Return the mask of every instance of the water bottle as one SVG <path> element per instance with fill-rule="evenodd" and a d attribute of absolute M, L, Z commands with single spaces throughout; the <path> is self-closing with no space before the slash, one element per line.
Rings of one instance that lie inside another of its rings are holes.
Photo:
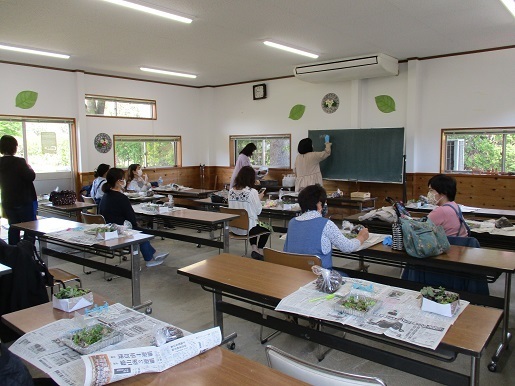
<path fill-rule="evenodd" d="M 168 204 L 169 208 L 173 208 L 174 206 L 174 202 L 173 195 L 169 194 L 168 197 Z"/>
<path fill-rule="evenodd" d="M 284 195 L 284 190 L 281 188 L 279 191 L 279 200 L 282 201 L 283 193 Z"/>
<path fill-rule="evenodd" d="M 163 180 L 161 176 L 158 178 L 158 185 L 160 188 L 163 184 Z"/>

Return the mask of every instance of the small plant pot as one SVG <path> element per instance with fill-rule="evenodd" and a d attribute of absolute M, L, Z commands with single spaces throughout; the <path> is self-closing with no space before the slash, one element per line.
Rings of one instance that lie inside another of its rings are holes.
<path fill-rule="evenodd" d="M 87 307 L 93 304 L 93 293 L 91 292 L 82 296 L 66 299 L 59 299 L 53 296 L 52 300 L 53 304 L 53 308 L 55 308 L 67 312 L 72 312 L 82 308 Z"/>
<path fill-rule="evenodd" d="M 434 313 L 448 317 L 452 317 L 456 312 L 459 308 L 459 299 L 451 303 L 441 304 L 423 297 L 422 299 L 422 303 L 421 307 L 422 311 L 425 311 Z"/>

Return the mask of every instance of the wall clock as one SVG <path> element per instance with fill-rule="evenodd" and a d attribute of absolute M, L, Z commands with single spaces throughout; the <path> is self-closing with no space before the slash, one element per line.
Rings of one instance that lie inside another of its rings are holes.
<path fill-rule="evenodd" d="M 101 153 L 106 153 L 110 151 L 112 146 L 112 141 L 109 135 L 105 133 L 101 133 L 97 134 L 94 140 L 94 145 L 96 150 Z"/>
<path fill-rule="evenodd" d="M 256 100 L 263 99 L 267 98 L 267 95 L 266 84 L 259 84 L 253 86 L 253 99 Z"/>
<path fill-rule="evenodd" d="M 333 113 L 338 109 L 339 105 L 339 99 L 337 95 L 333 93 L 328 93 L 323 97 L 321 102 L 321 106 L 324 112 L 329 113 L 327 114 Z"/>

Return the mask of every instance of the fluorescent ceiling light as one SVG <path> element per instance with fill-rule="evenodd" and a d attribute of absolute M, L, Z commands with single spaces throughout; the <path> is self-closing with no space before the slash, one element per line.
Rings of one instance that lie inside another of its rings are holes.
<path fill-rule="evenodd" d="M 315 59 L 319 57 L 318 55 L 290 47 L 280 44 L 269 41 L 264 41 L 264 44 L 268 46 L 276 48 L 290 52 L 309 57 Z"/>
<path fill-rule="evenodd" d="M 144 67 L 140 67 L 141 72 L 142 71 L 155 73 L 167 75 L 176 76 L 180 77 L 193 78 L 193 79 L 197 78 L 197 75 L 175 72 L 162 70 L 149 68 Z"/>
<path fill-rule="evenodd" d="M 52 57 L 64 59 L 68 59 L 71 57 L 68 55 L 66 55 L 48 52 L 37 50 L 23 48 L 4 45 L 0 44 L 0 49 L 18 52 L 25 53 L 33 54 Z"/>
<path fill-rule="evenodd" d="M 513 0 L 501 0 L 501 1 L 504 5 L 510 12 L 515 18 L 515 1 Z"/>
<path fill-rule="evenodd" d="M 129 8 L 143 12 L 155 15 L 176 21 L 187 23 L 192 23 L 192 19 L 180 16 L 153 8 L 133 2 L 122 0 L 104 0 L 104 1 Z"/>

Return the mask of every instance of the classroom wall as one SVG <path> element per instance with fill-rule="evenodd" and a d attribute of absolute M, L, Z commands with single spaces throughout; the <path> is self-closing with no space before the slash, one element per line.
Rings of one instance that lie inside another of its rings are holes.
<path fill-rule="evenodd" d="M 181 135 L 183 142 L 183 166 L 193 166 L 202 163 L 211 166 L 229 166 L 229 134 L 292 133 L 292 166 L 297 154 L 296 149 L 299 140 L 307 136 L 308 130 L 406 126 L 407 173 L 435 173 L 439 171 L 440 147 L 440 129 L 452 127 L 515 126 L 515 112 L 512 95 L 515 88 L 515 49 L 503 50 L 403 63 L 398 76 L 327 84 L 312 84 L 292 78 L 264 81 L 268 87 L 268 99 L 256 101 L 252 100 L 252 85 L 262 82 L 199 89 L 63 71 L 0 63 L 0 114 L 64 117 L 77 119 L 80 157 L 79 171 L 86 172 L 93 170 L 100 162 L 113 163 L 113 151 L 104 155 L 93 150 L 93 137 L 100 132 L 111 134 L 166 134 Z M 157 99 L 158 121 L 85 117 L 83 97 L 85 93 L 141 98 Z M 39 92 L 39 100 L 32 109 L 24 110 L 14 107 L 14 99 L 17 93 L 26 89 Z M 381 113 L 375 106 L 374 97 L 382 94 L 392 95 L 396 102 L 396 111 L 388 114 Z M 340 107 L 334 114 L 326 114 L 320 107 L 323 96 L 330 92 L 336 93 L 340 99 Z M 295 121 L 288 118 L 290 110 L 296 104 L 305 104 L 306 112 L 300 120 Z"/>

